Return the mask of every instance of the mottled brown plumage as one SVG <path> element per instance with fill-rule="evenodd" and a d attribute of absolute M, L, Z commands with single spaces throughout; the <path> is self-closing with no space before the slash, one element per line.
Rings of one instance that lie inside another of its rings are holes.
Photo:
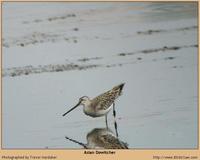
<path fill-rule="evenodd" d="M 107 128 L 95 128 L 87 134 L 87 142 L 86 144 L 82 142 L 75 140 L 66 136 L 65 138 L 70 141 L 80 145 L 84 147 L 86 149 L 128 149 L 128 144 L 122 141 L 114 135 L 111 129 Z"/>
<path fill-rule="evenodd" d="M 128 149 L 128 144 L 118 139 L 113 133 L 110 129 L 106 128 L 97 128 L 88 133 L 87 138 L 87 142 L 88 140 L 87 146 L 88 148 L 92 148 L 97 149 L 97 148 L 106 149 Z"/>
<path fill-rule="evenodd" d="M 98 117 L 106 115 L 110 111 L 111 107 L 111 106 L 117 98 L 121 95 L 123 87 L 124 87 L 124 83 L 121 84 L 114 87 L 110 90 L 92 99 L 86 96 L 81 97 L 79 100 L 78 104 L 74 107 L 68 111 L 64 114 L 62 115 L 64 116 L 80 105 L 83 105 L 83 109 L 85 114 L 92 117 Z"/>
<path fill-rule="evenodd" d="M 97 108 L 97 112 L 99 110 L 103 110 L 101 109 L 106 110 L 108 108 L 114 103 L 115 99 L 117 99 L 121 94 L 121 92 L 123 88 L 124 84 L 119 84 L 121 85 L 116 86 L 112 89 L 98 96 L 93 99 L 92 100 L 92 106 L 98 106 Z"/>

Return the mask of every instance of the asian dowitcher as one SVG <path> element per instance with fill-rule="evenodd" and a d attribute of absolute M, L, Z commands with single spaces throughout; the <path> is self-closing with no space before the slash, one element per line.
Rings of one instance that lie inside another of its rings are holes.
<path fill-rule="evenodd" d="M 106 126 L 107 124 L 107 115 L 108 113 L 111 109 L 113 103 L 113 112 L 114 118 L 116 114 L 115 109 L 115 103 L 114 103 L 117 98 L 122 94 L 122 90 L 124 86 L 125 83 L 123 83 L 114 87 L 110 90 L 92 99 L 91 100 L 88 96 L 84 96 L 80 98 L 78 103 L 75 106 L 65 113 L 62 115 L 64 116 L 73 110 L 77 107 L 81 105 L 83 106 L 83 110 L 86 115 L 93 117 L 98 117 L 105 116 L 106 120 Z"/>
<path fill-rule="evenodd" d="M 87 143 L 83 143 L 79 141 L 73 139 L 66 136 L 65 138 L 73 142 L 82 146 L 86 149 L 128 149 L 128 144 L 120 140 L 119 138 L 115 136 L 111 129 L 107 128 L 96 128 L 94 129 L 88 133 L 86 139 L 87 137 Z"/>

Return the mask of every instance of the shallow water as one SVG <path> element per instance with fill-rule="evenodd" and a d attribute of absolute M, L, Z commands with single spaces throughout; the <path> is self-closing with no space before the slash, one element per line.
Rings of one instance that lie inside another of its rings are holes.
<path fill-rule="evenodd" d="M 80 97 L 86 95 L 90 97 L 94 97 L 125 81 L 123 93 L 116 102 L 117 123 L 119 136 L 119 140 L 127 143 L 129 148 L 197 148 L 197 15 L 197 3 L 95 3 L 49 3 L 44 5 L 39 3 L 10 3 L 3 4 L 3 19 L 3 95 L 2 117 L 3 148 L 82 148 L 84 147 L 65 138 L 68 137 L 87 145 L 87 134 L 98 128 L 105 128 L 105 117 L 93 118 L 84 115 L 81 106 L 63 118 L 62 114 L 75 105 Z M 108 118 L 109 127 L 115 135 L 113 116 L 111 111 Z M 80 68 L 88 65 L 98 65 L 98 67 Z M 65 67 L 69 64 L 77 65 L 70 69 Z M 13 11 L 21 11 L 13 15 Z M 58 71 L 56 66 L 62 66 Z M 77 16 L 68 16 L 73 14 Z"/>

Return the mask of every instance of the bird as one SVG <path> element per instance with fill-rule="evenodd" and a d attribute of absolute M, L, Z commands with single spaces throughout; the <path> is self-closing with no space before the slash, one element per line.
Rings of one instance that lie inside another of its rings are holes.
<path fill-rule="evenodd" d="M 122 141 L 116 137 L 110 128 L 96 128 L 91 131 L 91 132 L 87 134 L 87 144 L 88 148 L 95 149 L 124 149 L 128 149 L 128 144 Z"/>
<path fill-rule="evenodd" d="M 94 129 L 88 133 L 86 139 L 87 137 L 87 142 L 86 144 L 68 137 L 66 135 L 65 137 L 66 139 L 82 146 L 86 149 L 128 149 L 128 144 L 122 141 L 114 135 L 111 129 L 109 128 L 96 128 Z"/>
<path fill-rule="evenodd" d="M 66 115 L 73 110 L 79 106 L 83 105 L 83 111 L 86 115 L 94 118 L 99 117 L 105 116 L 106 124 L 107 126 L 107 115 L 110 110 L 111 110 L 113 104 L 113 114 L 114 118 L 116 116 L 115 107 L 115 100 L 122 94 L 122 90 L 125 84 L 126 83 L 122 83 L 118 85 L 113 87 L 113 88 L 109 90 L 104 93 L 100 94 L 101 95 L 94 97 L 96 98 L 91 99 L 87 96 L 83 96 L 80 98 L 79 99 L 78 103 L 72 108 L 62 115 L 64 116 Z"/>

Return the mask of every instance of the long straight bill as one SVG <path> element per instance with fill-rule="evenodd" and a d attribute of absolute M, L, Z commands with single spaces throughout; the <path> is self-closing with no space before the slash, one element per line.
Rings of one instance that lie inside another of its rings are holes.
<path fill-rule="evenodd" d="M 64 116 L 73 110 L 80 105 L 80 101 L 78 104 L 65 113 L 62 115 Z"/>

